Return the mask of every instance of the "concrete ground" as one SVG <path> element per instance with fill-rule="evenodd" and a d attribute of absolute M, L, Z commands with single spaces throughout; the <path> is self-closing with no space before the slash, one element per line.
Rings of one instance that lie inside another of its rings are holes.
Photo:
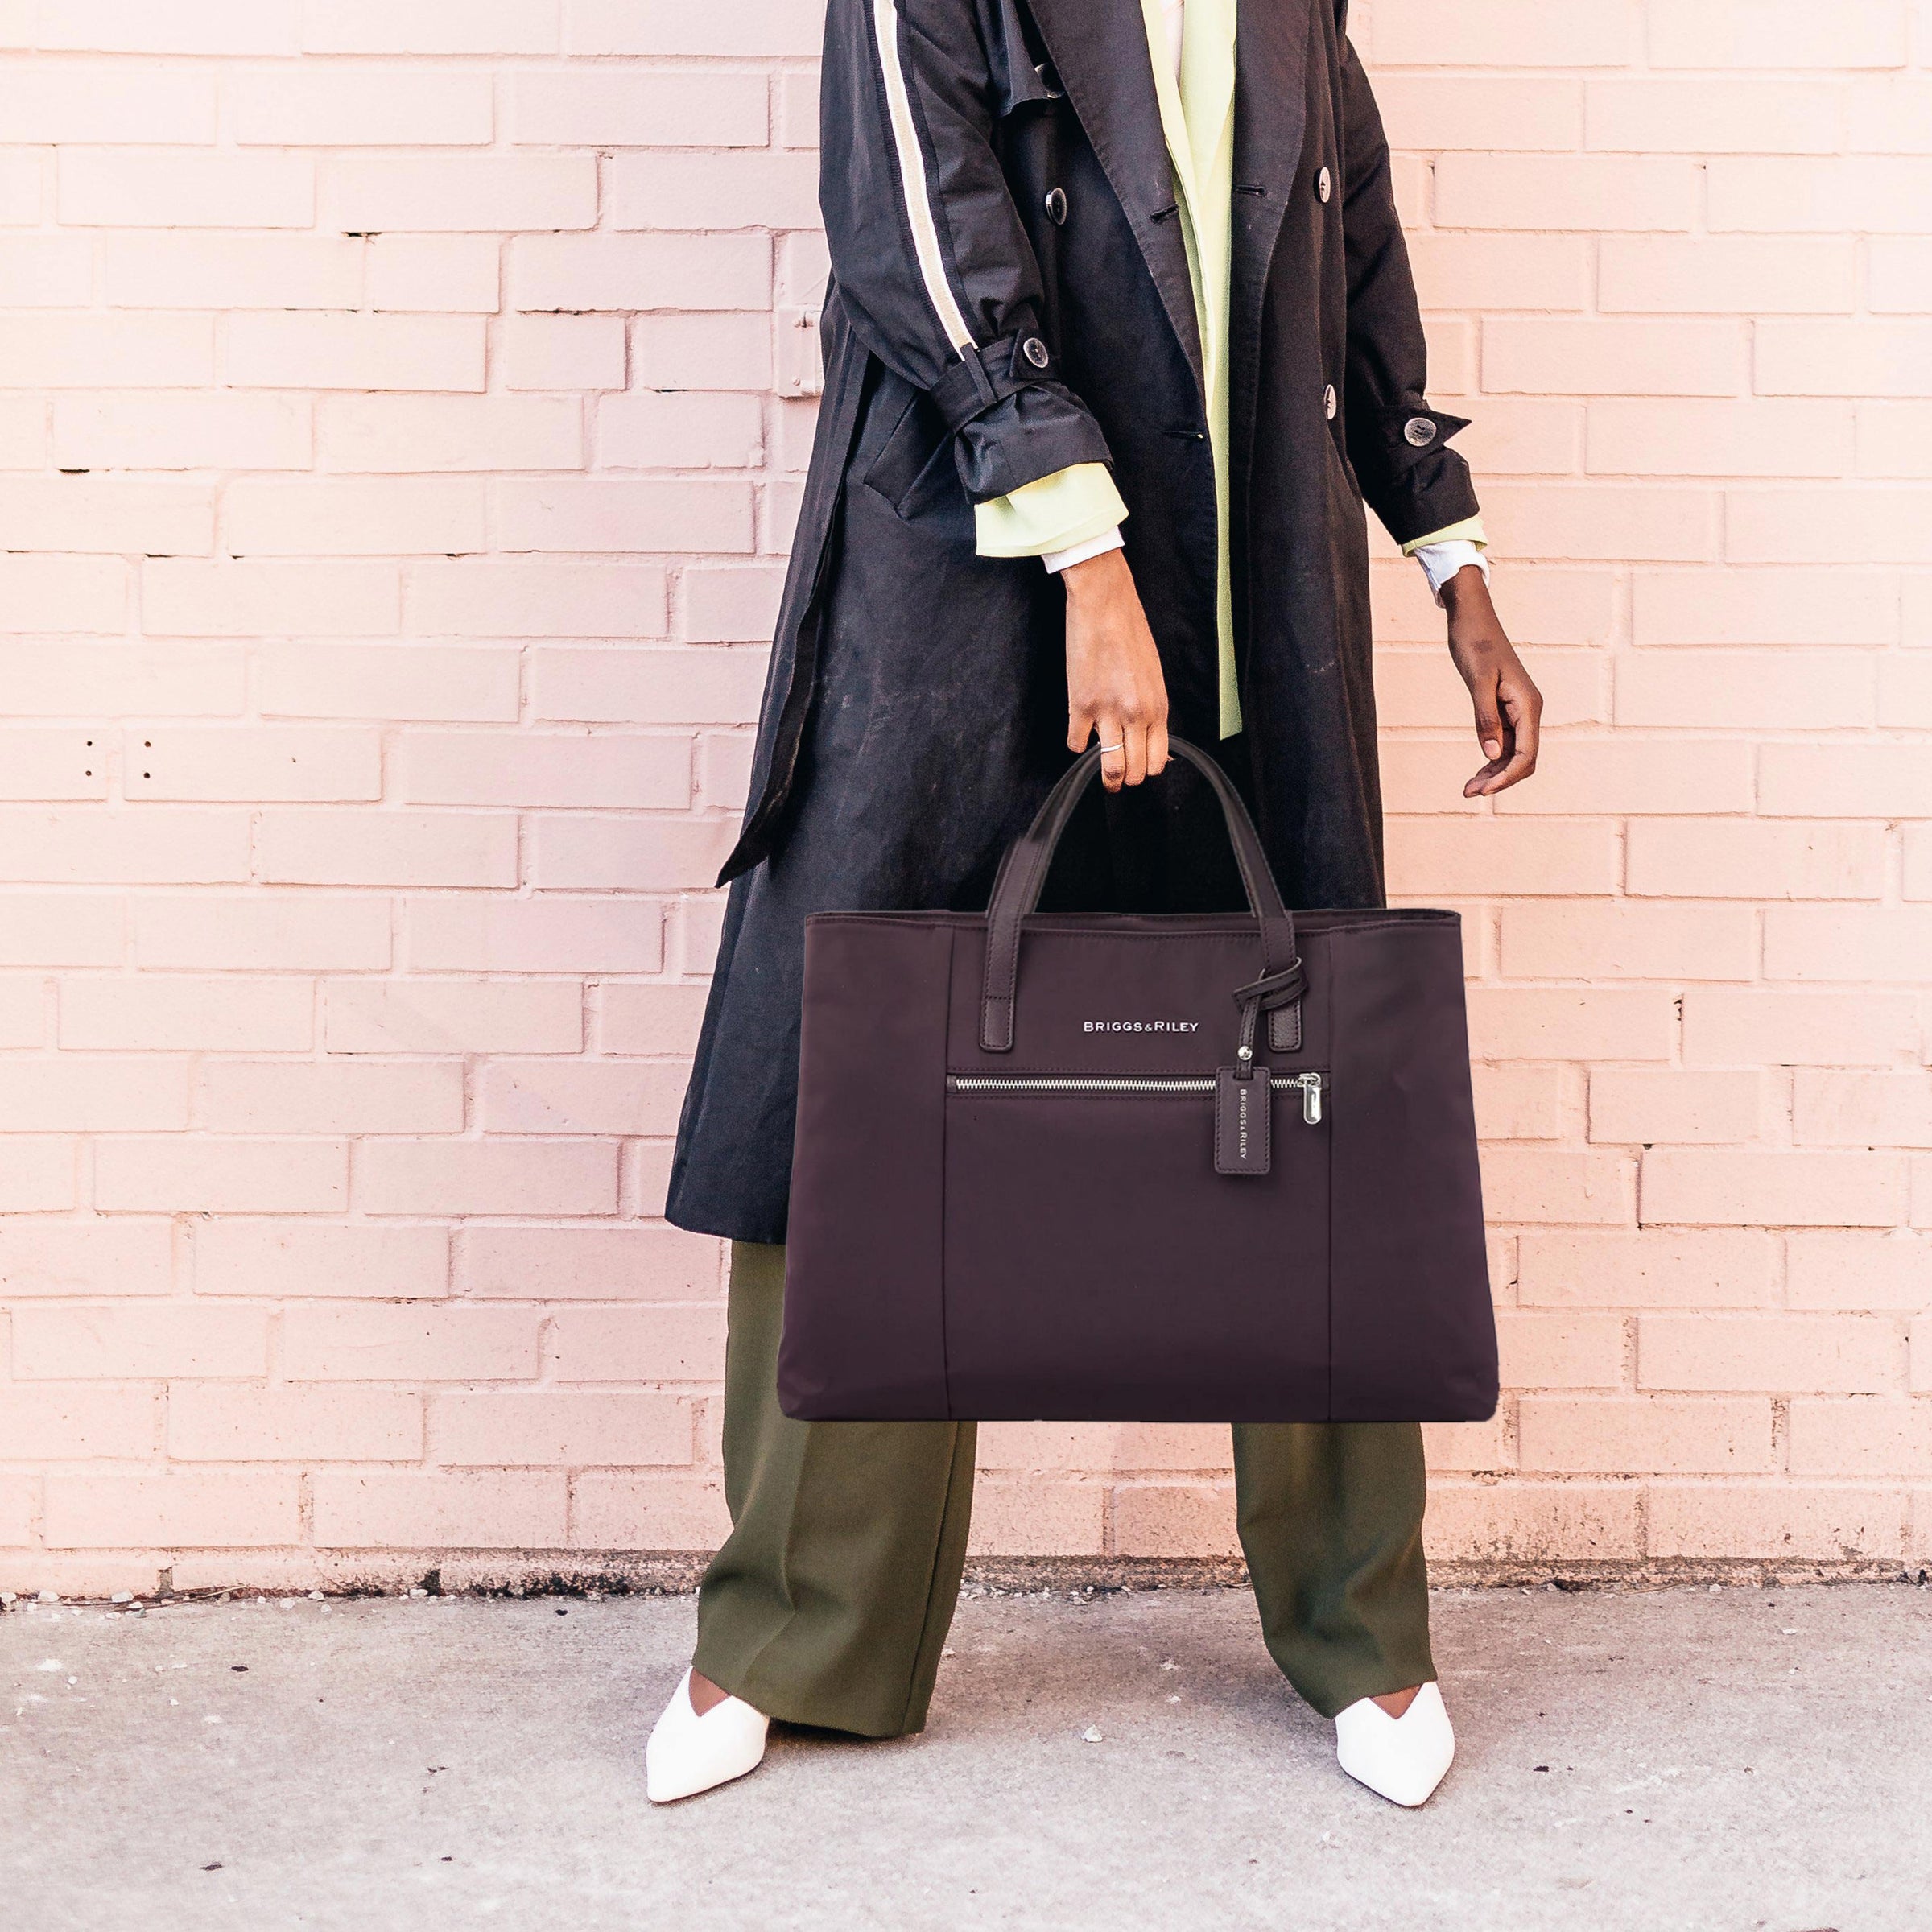
<path fill-rule="evenodd" d="M 0 1896 L 10 1923 L 40 1932 L 149 1927 L 406 1929 L 502 1924 L 530 1932 L 614 1928 L 1294 1928 L 1296 1932 L 1922 1932 L 1932 1925 L 1932 1588 L 1851 1585 L 1437 1593 L 1438 1660 L 1461 1741 L 1458 1767 L 1426 1810 L 1402 1813 L 1341 1777 L 1326 1726 L 1288 1692 L 1264 1654 L 1245 1591 L 1145 1591 L 1087 1600 L 970 1595 L 962 1602 L 928 1732 L 883 1745 L 786 1731 L 756 1776 L 708 1798 L 659 1810 L 643 1798 L 642 1740 L 689 1651 L 694 1610 L 689 1597 L 184 1603 L 131 1615 L 98 1606 L 19 1606 L 0 1619 Z"/>

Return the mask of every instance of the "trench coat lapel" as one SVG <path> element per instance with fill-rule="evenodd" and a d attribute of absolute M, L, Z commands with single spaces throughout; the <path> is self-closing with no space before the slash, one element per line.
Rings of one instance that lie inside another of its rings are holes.
<path fill-rule="evenodd" d="M 1253 437 L 1258 385 L 1258 357 L 1263 305 L 1269 268 L 1299 167 L 1306 131 L 1308 59 L 1314 0 L 1240 0 L 1237 19 L 1230 312 L 1230 440 L 1237 475 L 1243 472 Z"/>
<path fill-rule="evenodd" d="M 1127 217 L 1174 330 L 1194 370 L 1197 387 L 1203 387 L 1202 349 L 1193 288 L 1176 201 L 1172 168 L 1157 97 L 1144 19 L 1137 0 L 1028 0 L 1056 72 Z M 1274 0 L 1251 0 L 1257 8 Z"/>

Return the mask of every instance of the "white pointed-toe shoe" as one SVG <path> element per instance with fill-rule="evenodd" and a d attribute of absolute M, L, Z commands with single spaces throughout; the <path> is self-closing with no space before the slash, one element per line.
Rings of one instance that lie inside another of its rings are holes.
<path fill-rule="evenodd" d="M 687 1670 L 654 1728 L 646 1744 L 646 1795 L 652 1802 L 664 1803 L 695 1795 L 743 1776 L 757 1768 L 765 1754 L 769 1719 L 737 1697 L 728 1696 L 700 1715 L 695 1710 L 690 1698 L 691 1672 Z"/>
<path fill-rule="evenodd" d="M 1407 1807 L 1420 1806 L 1430 1797 L 1450 1769 L 1455 1753 L 1455 1735 L 1436 1682 L 1424 1683 L 1400 1719 L 1392 1717 L 1371 1699 L 1363 1699 L 1343 1711 L 1335 1719 L 1338 1758 L 1343 1770 L 1386 1799 Z"/>

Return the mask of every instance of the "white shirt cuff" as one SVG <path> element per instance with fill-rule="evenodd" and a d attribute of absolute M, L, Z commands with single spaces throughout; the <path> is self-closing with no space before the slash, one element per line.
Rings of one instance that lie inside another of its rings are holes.
<path fill-rule="evenodd" d="M 1422 568 L 1436 603 L 1440 607 L 1443 587 L 1463 568 L 1473 564 L 1480 570 L 1486 584 L 1490 580 L 1490 567 L 1483 547 L 1468 540 L 1459 539 L 1421 547 L 1412 553 Z"/>
<path fill-rule="evenodd" d="M 1049 574 L 1057 574 L 1072 566 L 1125 545 L 1121 527 L 1117 525 L 1099 535 L 1076 544 L 1042 554 L 1042 561 Z"/>

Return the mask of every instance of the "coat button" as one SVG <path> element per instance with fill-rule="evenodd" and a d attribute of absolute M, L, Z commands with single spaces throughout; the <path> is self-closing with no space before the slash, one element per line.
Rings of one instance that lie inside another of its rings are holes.
<path fill-rule="evenodd" d="M 1404 435 L 1406 441 L 1412 446 L 1418 448 L 1424 448 L 1434 440 L 1437 433 L 1436 424 L 1428 417 L 1417 416 L 1410 419 L 1405 426 Z"/>
<path fill-rule="evenodd" d="M 1335 387 L 1331 384 L 1325 387 L 1323 396 L 1324 411 L 1326 418 L 1331 421 L 1335 419 L 1338 413 L 1338 399 Z"/>
<path fill-rule="evenodd" d="M 1063 225 L 1067 218 L 1067 200 L 1063 190 L 1057 186 L 1050 190 L 1045 196 L 1043 204 L 1045 211 L 1051 221 L 1057 225 Z"/>
<path fill-rule="evenodd" d="M 1022 352 L 1027 361 L 1037 368 L 1043 369 L 1047 366 L 1050 360 L 1050 353 L 1042 340 L 1035 335 L 1025 339 L 1022 345 Z"/>
<path fill-rule="evenodd" d="M 1332 175 L 1329 167 L 1324 166 L 1319 170 L 1316 182 L 1316 191 L 1320 201 L 1326 204 L 1331 200 L 1332 193 Z"/>

